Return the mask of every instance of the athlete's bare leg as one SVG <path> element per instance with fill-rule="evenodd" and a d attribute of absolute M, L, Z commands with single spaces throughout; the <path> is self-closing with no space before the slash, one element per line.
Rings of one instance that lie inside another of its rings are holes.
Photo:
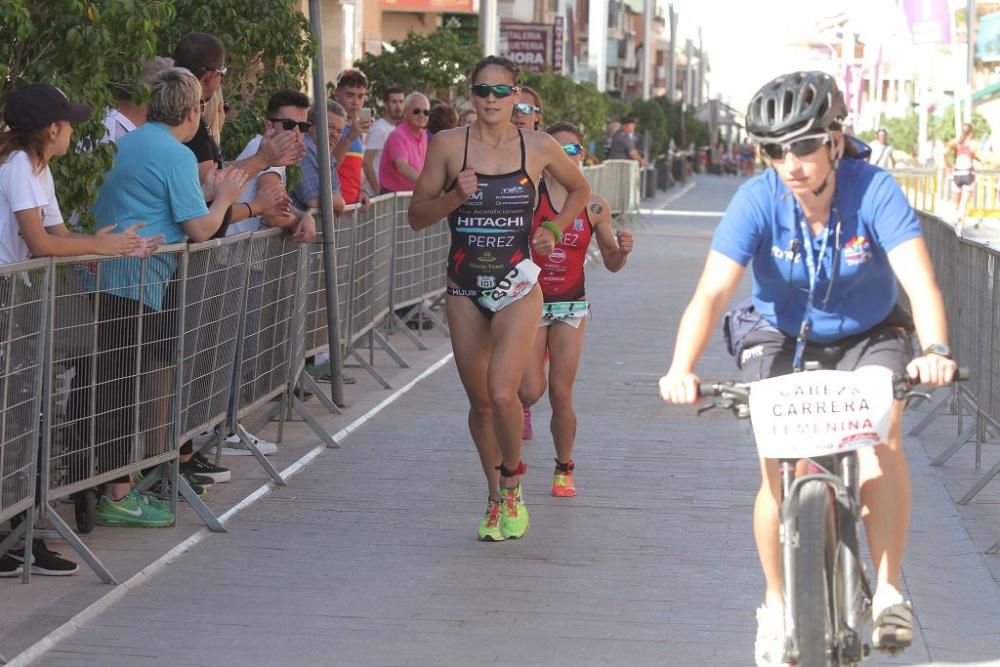
<path fill-rule="evenodd" d="M 527 295 L 496 313 L 491 324 L 493 347 L 489 362 L 487 384 L 496 440 L 500 448 L 503 464 L 507 470 L 515 470 L 521 462 L 523 423 L 523 408 L 517 394 L 532 347 L 542 309 L 541 288 L 536 285 Z M 501 486 L 511 488 L 519 484 L 519 476 L 500 479 Z"/>
<path fill-rule="evenodd" d="M 447 316 L 456 365 L 470 404 L 468 420 L 471 435 L 475 443 L 488 484 L 489 498 L 500 501 L 498 465 L 501 461 L 500 449 L 494 432 L 492 411 L 487 386 L 488 370 L 492 345 L 490 323 L 468 297 L 447 295 Z"/>
<path fill-rule="evenodd" d="M 538 326 L 534 341 L 527 365 L 524 372 L 518 393 L 520 400 L 524 406 L 529 407 L 535 404 L 545 392 L 547 387 L 545 368 L 545 356 L 550 326 Z"/>
<path fill-rule="evenodd" d="M 564 464 L 571 460 L 576 431 L 577 421 L 573 403 L 573 388 L 583 350 L 587 321 L 585 317 L 577 328 L 563 323 L 554 323 L 548 327 L 549 369 L 549 396 L 552 409 L 551 431 L 553 436 L 557 459 Z"/>

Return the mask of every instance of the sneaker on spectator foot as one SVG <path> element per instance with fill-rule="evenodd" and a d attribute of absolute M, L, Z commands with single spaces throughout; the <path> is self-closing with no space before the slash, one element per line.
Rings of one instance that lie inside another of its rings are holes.
<path fill-rule="evenodd" d="M 12 558 L 9 553 L 0 557 L 0 578 L 9 578 L 16 577 L 22 574 L 22 563 Z"/>
<path fill-rule="evenodd" d="M 153 505 L 146 496 L 138 493 L 133 490 L 120 500 L 116 501 L 112 500 L 107 496 L 102 496 L 98 503 L 95 520 L 97 525 L 106 526 L 129 527 L 166 527 L 174 525 L 175 518 L 169 511 L 161 509 Z"/>
<path fill-rule="evenodd" d="M 236 455 L 249 456 L 253 454 L 246 446 L 238 434 L 234 433 L 227 436 L 224 441 L 222 453 L 226 455 Z M 276 453 L 278 448 L 276 444 L 262 439 L 247 431 L 243 426 L 238 424 L 237 427 L 238 431 L 254 445 L 262 455 L 268 456 Z"/>
<path fill-rule="evenodd" d="M 231 477 L 231 473 L 229 469 L 224 467 L 214 465 L 202 453 L 195 453 L 189 461 L 180 464 L 181 471 L 192 474 L 196 476 L 208 479 L 215 483 L 222 483 L 230 481 Z"/>
<path fill-rule="evenodd" d="M 523 409 L 523 425 L 522 440 L 529 440 L 533 439 L 533 430 L 531 418 L 531 407 L 522 405 Z"/>
<path fill-rule="evenodd" d="M 59 553 L 49 550 L 47 546 L 43 540 L 34 540 L 32 554 L 31 573 L 48 576 L 66 576 L 74 574 L 79 570 L 79 564 L 61 557 Z M 10 550 L 8 554 L 11 558 L 23 564 L 24 560 L 24 548 Z"/>

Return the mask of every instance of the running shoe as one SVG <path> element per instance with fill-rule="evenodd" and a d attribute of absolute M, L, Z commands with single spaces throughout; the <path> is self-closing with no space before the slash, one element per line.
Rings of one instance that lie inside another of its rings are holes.
<path fill-rule="evenodd" d="M 97 525 L 123 527 L 145 527 L 150 528 L 174 526 L 175 518 L 169 511 L 161 509 L 153 505 L 146 496 L 132 490 L 122 500 L 114 501 L 107 496 L 102 496 L 98 503 L 95 520 Z"/>
<path fill-rule="evenodd" d="M 755 658 L 757 667 L 780 667 L 784 664 L 783 660 L 784 646 L 784 628 L 783 609 L 763 605 L 756 610 L 757 630 L 755 644 Z"/>
<path fill-rule="evenodd" d="M 551 495 L 559 497 L 572 497 L 576 495 L 576 490 L 574 482 L 573 473 L 576 464 L 571 460 L 568 464 L 561 464 L 557 461 L 553 476 L 553 481 Z"/>
<path fill-rule="evenodd" d="M 502 504 L 501 502 L 490 499 L 488 503 L 488 509 L 478 528 L 478 539 L 481 541 L 490 541 L 497 542 L 505 539 L 500 527 L 502 511 Z"/>
<path fill-rule="evenodd" d="M 513 488 L 501 488 L 502 502 L 502 507 L 500 523 L 500 528 L 505 539 L 517 539 L 523 537 L 528 530 L 530 521 L 528 511 L 523 502 L 520 484 Z"/>
<path fill-rule="evenodd" d="M 531 418 L 531 407 L 522 405 L 523 409 L 523 427 L 522 440 L 533 440 L 533 430 Z"/>
<path fill-rule="evenodd" d="M 894 654 L 911 645 L 914 633 L 913 614 L 911 606 L 908 602 L 903 601 L 891 605 L 880 611 L 876 618 L 872 638 L 873 644 L 878 650 Z"/>
<path fill-rule="evenodd" d="M 0 578 L 11 578 L 16 577 L 22 574 L 22 563 L 12 558 L 9 553 L 0 557 Z"/>
<path fill-rule="evenodd" d="M 66 576 L 74 574 L 79 570 L 79 565 L 72 561 L 62 558 L 60 554 L 49 549 L 43 540 L 35 540 L 33 544 L 31 566 L 31 573 L 48 576 Z M 17 561 L 23 565 L 24 559 L 24 548 L 10 550 L 8 554 L 13 560 Z"/>
<path fill-rule="evenodd" d="M 222 483 L 230 481 L 231 477 L 231 473 L 228 468 L 217 466 L 210 462 L 204 455 L 199 452 L 194 454 L 192 458 L 188 461 L 180 464 L 180 468 L 182 472 L 211 480 L 216 483 Z"/>
<path fill-rule="evenodd" d="M 231 455 L 252 456 L 252 452 L 248 449 L 238 434 L 234 433 L 227 436 L 224 441 L 222 453 L 225 455 Z M 278 448 L 276 444 L 265 440 L 249 432 L 242 425 L 237 424 L 238 431 L 245 437 L 252 442 L 261 454 L 267 456 L 275 454 Z"/>

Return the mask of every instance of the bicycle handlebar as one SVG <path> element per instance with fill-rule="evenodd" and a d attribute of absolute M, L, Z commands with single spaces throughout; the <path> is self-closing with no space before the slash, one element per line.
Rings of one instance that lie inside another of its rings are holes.
<path fill-rule="evenodd" d="M 708 397 L 722 397 L 737 404 L 748 403 L 752 383 L 730 380 L 702 381 L 698 387 L 698 396 L 703 398 Z M 892 382 L 894 395 L 899 398 L 904 398 L 919 382 L 919 378 L 913 378 L 905 371 L 898 371 L 893 373 Z M 967 381 L 972 376 L 968 367 L 959 367 L 953 377 L 952 382 Z"/>

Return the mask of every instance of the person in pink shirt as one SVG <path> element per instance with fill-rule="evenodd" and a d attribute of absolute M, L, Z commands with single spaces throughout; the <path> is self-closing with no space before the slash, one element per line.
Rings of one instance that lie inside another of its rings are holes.
<path fill-rule="evenodd" d="M 406 97 L 402 122 L 390 133 L 384 145 L 379 168 L 379 181 L 381 188 L 381 194 L 400 191 L 411 191 L 423 168 L 428 144 L 427 126 L 430 112 L 429 100 L 424 94 L 415 92 Z"/>

